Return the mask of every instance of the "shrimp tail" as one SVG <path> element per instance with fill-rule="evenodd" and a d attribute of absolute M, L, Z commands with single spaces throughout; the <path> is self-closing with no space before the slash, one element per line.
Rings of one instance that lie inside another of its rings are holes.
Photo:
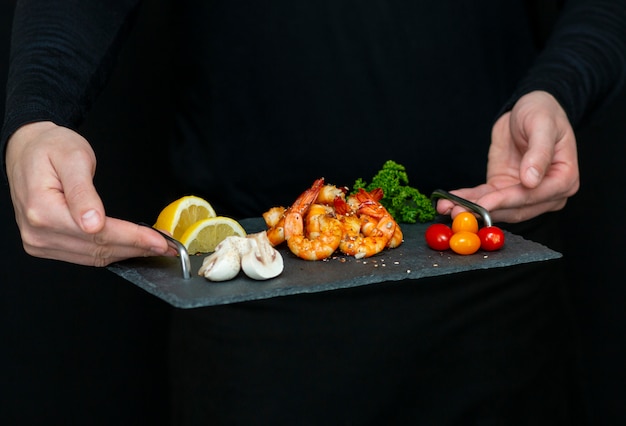
<path fill-rule="evenodd" d="M 336 197 L 333 202 L 334 208 L 335 208 L 335 212 L 339 215 L 345 216 L 351 213 L 351 208 L 345 198 L 340 197 Z"/>
<path fill-rule="evenodd" d="M 379 187 L 380 188 L 376 188 L 369 192 L 370 198 L 377 202 L 378 202 L 383 199 L 384 195 L 384 193 L 383 189 Z"/>
<path fill-rule="evenodd" d="M 311 205 L 315 202 L 324 183 L 324 178 L 320 178 L 315 181 L 311 187 L 302 193 L 288 209 L 285 216 L 284 231 L 284 236 L 287 241 L 292 235 L 298 235 L 303 233 L 303 217 Z"/>

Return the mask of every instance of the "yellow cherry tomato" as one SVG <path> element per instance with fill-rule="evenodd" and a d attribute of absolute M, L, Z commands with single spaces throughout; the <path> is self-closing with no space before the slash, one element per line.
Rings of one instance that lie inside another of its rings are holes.
<path fill-rule="evenodd" d="M 454 234 L 461 231 L 465 231 L 474 233 L 478 233 L 478 222 L 476 218 L 472 213 L 468 212 L 461 212 L 454 218 L 451 227 Z"/>
<path fill-rule="evenodd" d="M 473 232 L 465 231 L 460 231 L 455 233 L 454 233 L 450 239 L 450 247 L 455 253 L 463 255 L 469 255 L 477 252 L 481 245 L 481 241 L 477 234 Z"/>

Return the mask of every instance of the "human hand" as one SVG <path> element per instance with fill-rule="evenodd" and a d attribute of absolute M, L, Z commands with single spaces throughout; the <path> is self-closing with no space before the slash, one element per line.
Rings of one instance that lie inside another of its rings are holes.
<path fill-rule="evenodd" d="M 548 92 L 534 91 L 520 98 L 511 111 L 499 118 L 492 130 L 492 139 L 489 151 L 486 183 L 473 188 L 467 188 L 450 191 L 459 196 L 475 202 L 489 210 L 494 221 L 514 223 L 527 220 L 547 212 L 560 210 L 565 206 L 568 199 L 576 193 L 580 185 L 576 142 L 574 132 L 564 110 Z M 447 200 L 440 200 L 437 205 L 437 211 L 441 214 L 450 214 L 454 216 L 464 209 Z"/>
<path fill-rule="evenodd" d="M 127 221 L 106 217 L 102 202 L 92 182 L 95 171 L 96 161 L 95 155 L 89 143 L 78 133 L 50 122 L 39 122 L 26 125 L 17 130 L 8 141 L 6 152 L 6 167 L 15 214 L 25 251 L 32 256 L 60 260 L 83 265 L 104 266 L 117 261 L 133 257 L 173 254 L 165 239 L 154 230 Z"/>

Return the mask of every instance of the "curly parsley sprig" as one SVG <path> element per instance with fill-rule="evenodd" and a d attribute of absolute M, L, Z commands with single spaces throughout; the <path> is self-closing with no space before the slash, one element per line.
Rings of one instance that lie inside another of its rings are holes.
<path fill-rule="evenodd" d="M 382 168 L 372 179 L 369 184 L 361 178 L 356 180 L 353 186 L 353 191 L 357 191 L 362 188 L 368 191 L 378 188 L 382 188 L 384 196 L 380 202 L 389 212 L 397 222 L 411 223 L 432 221 L 436 217 L 436 212 L 430 199 L 419 192 L 419 190 L 408 185 L 408 177 L 406 173 L 405 167 L 391 160 L 387 160 L 384 164 Z"/>

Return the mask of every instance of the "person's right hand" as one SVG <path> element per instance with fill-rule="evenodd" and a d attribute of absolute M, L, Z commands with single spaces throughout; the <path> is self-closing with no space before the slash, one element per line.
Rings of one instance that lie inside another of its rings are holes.
<path fill-rule="evenodd" d="M 23 126 L 14 133 L 8 141 L 6 152 L 6 168 L 15 215 L 25 251 L 32 256 L 60 260 L 83 265 L 104 266 L 117 261 L 133 257 L 176 254 L 161 235 L 147 227 L 106 216 L 102 202 L 93 184 L 96 162 L 95 154 L 87 141 L 76 132 L 49 122 L 38 122 Z"/>

